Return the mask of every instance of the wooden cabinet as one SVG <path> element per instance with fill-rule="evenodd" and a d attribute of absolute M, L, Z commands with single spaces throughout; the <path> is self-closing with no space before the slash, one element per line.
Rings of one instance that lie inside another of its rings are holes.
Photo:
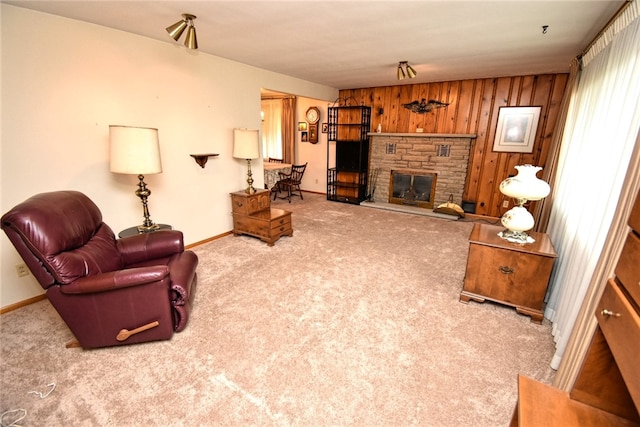
<path fill-rule="evenodd" d="M 282 236 L 293 236 L 293 231 L 291 217 L 291 212 L 285 210 L 270 207 L 270 191 L 266 190 L 259 190 L 254 194 L 249 194 L 244 191 L 231 193 L 233 222 L 233 234 L 237 236 L 243 234 L 254 236 L 266 242 L 269 246 L 273 246 L 276 241 Z"/>
<path fill-rule="evenodd" d="M 233 214 L 244 215 L 251 215 L 257 212 L 270 208 L 270 192 L 266 190 L 259 190 L 254 194 L 249 194 L 244 191 L 235 192 L 231 194 L 232 200 L 232 208 Z"/>
<path fill-rule="evenodd" d="M 555 388 L 520 375 L 518 381 L 519 400 L 517 409 L 511 422 L 511 427 L 594 427 L 617 426 L 632 426 L 636 424 L 609 412 L 592 407 L 576 400 L 571 399 L 567 393 Z"/>
<path fill-rule="evenodd" d="M 543 303 L 554 261 L 557 255 L 550 240 L 546 234 L 533 232 L 528 233 L 535 239 L 535 243 L 527 244 L 512 243 L 499 237 L 498 232 L 502 231 L 503 227 L 480 224 L 475 224 L 469 239 L 470 241 L 469 254 L 463 288 L 459 300 L 466 303 L 472 300 L 479 302 L 489 300 L 515 307 L 518 313 L 531 316 L 532 321 L 540 323 L 543 317 Z"/>
<path fill-rule="evenodd" d="M 609 279 L 595 311 L 598 323 L 579 374 L 570 392 L 566 393 L 524 377 L 519 377 L 518 402 L 510 426 L 640 426 L 640 416 L 637 411 L 640 406 L 640 372 L 638 358 L 640 354 L 640 256 L 639 248 L 640 228 L 640 193 L 628 222 L 631 228 L 615 270 L 615 277 Z"/>
<path fill-rule="evenodd" d="M 368 174 L 369 150 L 369 139 L 368 135 L 370 128 L 371 107 L 362 106 L 346 106 L 342 107 L 329 107 L 328 112 L 327 177 L 327 200 L 358 204 L 366 199 Z"/>

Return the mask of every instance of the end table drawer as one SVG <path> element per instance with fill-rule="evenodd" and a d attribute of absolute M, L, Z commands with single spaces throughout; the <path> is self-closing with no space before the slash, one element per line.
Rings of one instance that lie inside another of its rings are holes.
<path fill-rule="evenodd" d="M 272 236 L 277 235 L 280 233 L 286 233 L 290 232 L 292 228 L 291 223 L 291 217 L 290 212 L 289 214 L 282 216 L 271 221 L 271 232 Z"/>
<path fill-rule="evenodd" d="M 280 209 L 272 208 L 256 212 L 250 215 L 242 215 L 237 213 L 233 213 L 234 235 L 247 234 L 260 238 L 271 246 L 283 235 L 292 236 L 293 232 L 291 216 L 291 212 Z"/>
<path fill-rule="evenodd" d="M 270 237 L 270 225 L 268 221 L 261 220 L 251 216 L 238 216 L 234 218 L 234 229 L 240 232 L 248 233 L 260 237 Z"/>

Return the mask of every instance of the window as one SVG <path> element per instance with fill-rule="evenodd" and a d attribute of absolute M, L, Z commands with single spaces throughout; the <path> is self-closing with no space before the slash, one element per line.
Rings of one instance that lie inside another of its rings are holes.
<path fill-rule="evenodd" d="M 263 116 L 262 127 L 262 156 L 265 160 L 270 157 L 283 159 L 282 134 L 282 99 L 263 99 L 261 102 L 261 112 Z"/>

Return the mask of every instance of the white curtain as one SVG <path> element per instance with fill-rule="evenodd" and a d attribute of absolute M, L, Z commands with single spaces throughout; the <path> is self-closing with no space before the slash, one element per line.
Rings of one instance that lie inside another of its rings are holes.
<path fill-rule="evenodd" d="M 282 140 L 282 99 L 262 99 L 261 104 L 263 117 L 262 128 L 262 155 L 265 160 L 270 157 L 274 158 L 283 159 Z"/>
<path fill-rule="evenodd" d="M 547 231 L 559 255 L 552 277 L 545 317 L 552 321 L 556 352 L 551 363 L 552 368 L 558 368 L 608 234 L 632 155 L 640 125 L 640 21 L 637 1 L 633 1 L 583 57 L 583 68 L 576 93 L 570 104 L 554 186 L 554 199 Z"/>

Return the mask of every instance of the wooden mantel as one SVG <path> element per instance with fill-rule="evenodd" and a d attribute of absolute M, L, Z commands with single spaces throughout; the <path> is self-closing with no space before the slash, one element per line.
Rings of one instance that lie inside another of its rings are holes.
<path fill-rule="evenodd" d="M 420 132 L 408 133 L 387 133 L 369 132 L 367 136 L 373 137 L 377 136 L 394 137 L 411 137 L 434 138 L 475 138 L 478 136 L 475 134 L 453 134 L 431 133 L 424 133 Z"/>

